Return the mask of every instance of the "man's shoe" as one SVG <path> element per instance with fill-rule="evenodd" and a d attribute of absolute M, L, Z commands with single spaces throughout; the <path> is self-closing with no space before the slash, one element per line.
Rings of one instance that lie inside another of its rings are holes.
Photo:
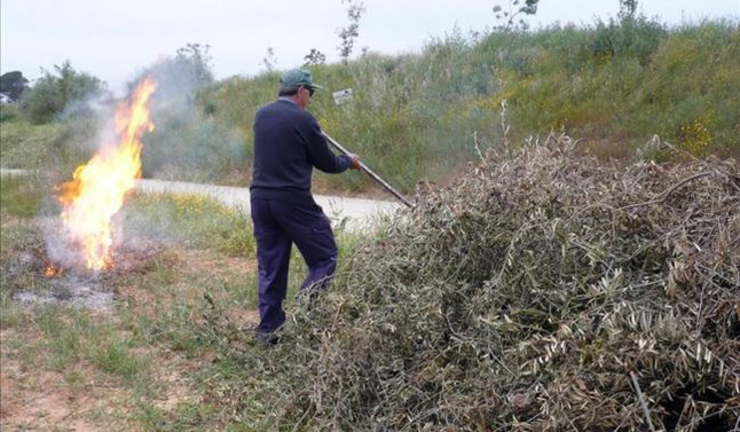
<path fill-rule="evenodd" d="M 266 332 L 257 332 L 255 335 L 256 341 L 257 339 L 258 344 L 266 346 L 274 346 L 278 344 L 279 338 L 274 332 L 264 333 Z"/>

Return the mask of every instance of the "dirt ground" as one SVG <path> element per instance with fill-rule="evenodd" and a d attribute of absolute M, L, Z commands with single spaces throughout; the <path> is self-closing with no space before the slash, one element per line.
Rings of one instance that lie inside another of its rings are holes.
<path fill-rule="evenodd" d="M 114 377 L 106 376 L 86 361 L 77 361 L 60 370 L 39 366 L 44 363 L 35 359 L 29 364 L 24 363 L 23 345 L 40 341 L 44 337 L 37 329 L 20 326 L 14 326 L 0 331 L 0 432 L 48 431 L 52 432 L 133 431 L 144 430 L 140 421 L 130 418 L 142 400 L 131 386 Z M 145 352 L 134 352 L 135 355 L 145 355 L 151 358 L 152 378 L 163 391 L 156 392 L 156 397 L 146 401 L 160 410 L 171 412 L 183 402 L 191 402 L 199 396 L 189 385 L 188 377 L 208 361 L 208 357 L 188 359 L 163 347 L 155 346 Z M 246 275 L 257 270 L 254 260 L 219 256 L 206 252 L 179 250 L 174 253 L 175 263 L 189 271 L 203 272 L 217 277 L 228 271 L 232 272 L 231 276 Z M 154 312 L 150 305 L 166 306 L 173 296 L 132 286 L 123 285 L 117 288 L 116 301 L 125 301 L 135 309 L 137 315 L 150 315 Z M 259 319 L 258 311 L 234 307 L 225 310 L 226 319 L 243 327 L 254 327 Z M 178 282 L 175 286 L 182 298 L 195 298 L 203 293 L 186 282 Z M 90 310 L 89 315 L 97 320 L 105 320 L 115 313 L 115 307 L 102 310 Z"/>
<path fill-rule="evenodd" d="M 87 419 L 91 407 L 101 403 L 101 399 L 95 399 L 87 392 L 75 392 L 65 386 L 63 375 L 57 372 L 39 372 L 24 369 L 17 361 L 3 355 L 2 367 L 0 369 L 0 428 L 3 432 L 40 431 L 65 431 L 90 432 L 103 430 Z"/>
<path fill-rule="evenodd" d="M 121 430 L 142 430 L 135 422 L 128 421 L 127 416 L 135 407 L 133 393 L 130 388 L 103 378 L 88 366 L 75 366 L 74 375 L 82 378 L 81 382 L 71 385 L 63 373 L 52 371 L 26 368 L 9 355 L 3 355 L 3 363 L 0 369 L 0 385 L 2 389 L 0 396 L 0 428 L 4 432 L 48 431 L 53 432 L 68 431 L 83 432 Z M 155 379 L 163 384 L 166 390 L 161 397 L 151 401 L 152 405 L 166 411 L 172 410 L 192 396 L 183 377 L 195 367 L 195 363 L 188 365 L 177 364 L 165 358 L 158 358 L 159 369 Z M 71 371 L 65 371 L 68 377 Z"/>

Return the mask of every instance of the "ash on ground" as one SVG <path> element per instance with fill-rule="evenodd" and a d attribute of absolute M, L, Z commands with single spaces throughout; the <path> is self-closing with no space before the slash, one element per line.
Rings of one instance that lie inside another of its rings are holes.
<path fill-rule="evenodd" d="M 24 251 L 10 271 L 15 274 L 30 273 L 44 277 L 46 281 L 43 285 L 43 289 L 32 289 L 20 290 L 12 297 L 17 301 L 23 304 L 54 304 L 95 309 L 107 309 L 112 305 L 115 299 L 115 291 L 110 282 L 117 277 L 134 272 L 146 271 L 147 265 L 162 250 L 159 246 L 145 242 L 138 242 L 116 248 L 112 254 L 113 267 L 99 272 L 93 272 L 64 267 L 60 268 L 52 264 L 54 275 L 48 277 L 42 276 L 49 267 L 50 262 L 43 250 Z"/>
<path fill-rule="evenodd" d="M 84 307 L 96 309 L 104 309 L 109 307 L 113 304 L 114 298 L 114 294 L 111 289 L 107 288 L 95 278 L 73 275 L 65 275 L 55 277 L 49 281 L 49 289 L 42 292 L 23 291 L 16 294 L 15 299 L 21 303 L 36 304 L 62 304 L 77 307 Z"/>

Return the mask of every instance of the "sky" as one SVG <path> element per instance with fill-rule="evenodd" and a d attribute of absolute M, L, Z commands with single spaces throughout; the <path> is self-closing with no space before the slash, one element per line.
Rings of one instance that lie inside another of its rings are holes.
<path fill-rule="evenodd" d="M 53 71 L 53 66 L 69 60 L 75 70 L 87 72 L 105 81 L 114 93 L 121 93 L 125 84 L 144 68 L 165 57 L 175 55 L 177 50 L 189 43 L 209 44 L 216 79 L 237 75 L 252 76 L 265 71 L 263 61 L 269 48 L 273 48 L 277 69 L 285 69 L 300 66 L 305 56 L 313 47 L 326 54 L 328 63 L 338 61 L 337 47 L 340 41 L 336 31 L 347 24 L 346 5 L 340 0 L 153 0 L 0 0 L 0 72 L 19 70 L 30 80 L 41 76 L 41 68 Z M 430 39 L 444 37 L 457 29 L 463 33 L 483 30 L 497 24 L 492 9 L 495 4 L 508 5 L 508 0 L 364 0 L 366 11 L 361 20 L 354 58 L 364 46 L 372 51 L 387 54 L 419 52 Z M 740 19 L 740 0 L 639 0 L 640 12 L 670 25 L 678 25 L 708 18 Z M 597 18 L 606 19 L 617 15 L 619 0 L 540 0 L 539 12 L 527 20 L 532 28 L 556 24 L 592 25 Z"/>

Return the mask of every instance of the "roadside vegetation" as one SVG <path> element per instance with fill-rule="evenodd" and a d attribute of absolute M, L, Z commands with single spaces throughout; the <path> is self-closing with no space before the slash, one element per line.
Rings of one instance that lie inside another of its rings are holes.
<path fill-rule="evenodd" d="M 544 139 L 550 131 L 564 131 L 583 140 L 586 148 L 602 158 L 630 159 L 637 147 L 650 140 L 654 134 L 700 157 L 712 153 L 725 157 L 740 155 L 740 74 L 740 28 L 737 22 L 723 21 L 704 22 L 671 28 L 644 17 L 599 21 L 589 27 L 556 26 L 532 32 L 513 31 L 474 35 L 455 34 L 429 41 L 420 55 L 392 56 L 369 53 L 347 64 L 312 66 L 316 81 L 329 88 L 313 100 L 312 109 L 326 132 L 362 156 L 366 162 L 393 183 L 409 192 L 420 179 L 442 181 L 457 172 L 465 163 L 477 157 L 474 134 L 482 141 L 496 147 L 505 139 L 500 117 L 504 109 L 511 129 L 506 131 L 510 140 L 518 143 L 529 137 Z M 237 126 L 250 143 L 252 116 L 260 105 L 274 98 L 277 73 L 249 79 L 235 78 L 215 83 L 201 93 L 200 104 L 211 107 L 214 118 Z M 350 181 L 325 178 L 336 189 L 364 190 L 371 183 L 361 176 Z M 354 100 L 336 107 L 329 93 L 346 87 L 354 90 Z"/>
<path fill-rule="evenodd" d="M 563 131 L 584 141 L 584 149 L 602 158 L 631 159 L 636 148 L 656 136 L 698 156 L 737 157 L 740 153 L 740 74 L 740 22 L 729 20 L 704 21 L 671 27 L 641 15 L 621 14 L 616 18 L 598 20 L 590 25 L 557 25 L 534 31 L 510 28 L 472 34 L 457 32 L 428 41 L 421 53 L 395 56 L 366 52 L 353 60 L 330 65 L 307 55 L 315 80 L 327 88 L 316 96 L 311 108 L 325 131 L 360 155 L 372 168 L 408 194 L 420 180 L 446 182 L 485 149 L 475 142 L 497 147 L 506 139 L 518 143 L 527 138 L 542 139 L 552 131 Z M 144 176 L 243 185 L 248 184 L 251 155 L 251 120 L 258 107 L 274 99 L 279 71 L 271 69 L 256 77 L 213 80 L 208 46 L 190 44 L 170 59 L 144 72 L 166 77 L 163 93 L 177 97 L 175 105 L 153 115 L 158 129 L 144 140 Z M 89 88 L 92 80 L 65 64 L 30 91 L 19 107 L 2 104 L 2 166 L 33 168 L 64 160 L 85 160 L 78 153 L 97 126 L 89 111 L 51 106 L 41 116 L 36 95 L 56 83 L 73 83 L 72 87 Z M 365 176 L 317 176 L 317 184 L 324 190 L 345 193 L 366 192 L 374 186 Z M 348 88 L 355 92 L 352 101 L 336 106 L 330 92 Z M 500 117 L 505 114 L 512 129 L 504 131 Z M 52 117 L 58 124 L 30 125 Z"/>

